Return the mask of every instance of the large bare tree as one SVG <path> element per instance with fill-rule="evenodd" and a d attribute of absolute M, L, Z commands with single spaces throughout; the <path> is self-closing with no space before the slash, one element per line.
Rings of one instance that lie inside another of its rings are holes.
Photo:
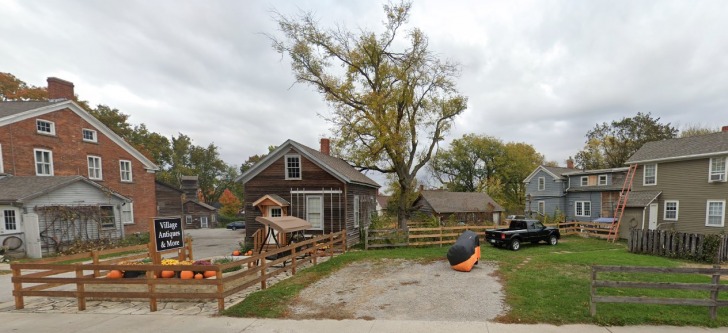
<path fill-rule="evenodd" d="M 438 59 L 428 48 L 428 39 L 421 30 L 415 28 L 402 33 L 409 16 L 411 2 L 384 5 L 385 18 L 383 32 L 379 34 L 361 29 L 354 33 L 339 26 L 329 29 L 321 27 L 312 14 L 306 13 L 296 17 L 289 17 L 279 14 L 275 17 L 283 38 L 271 36 L 275 50 L 292 58 L 292 67 L 297 82 L 312 85 L 332 107 L 332 111 L 324 116 L 333 126 L 335 152 L 361 170 L 372 170 L 395 175 L 402 193 L 411 193 L 413 181 L 417 173 L 430 159 L 437 145 L 452 125 L 453 118 L 466 110 L 467 98 L 457 92 L 454 80 L 459 73 L 458 64 Z M 400 227 L 406 228 L 406 196 L 401 196 L 398 217 Z"/>

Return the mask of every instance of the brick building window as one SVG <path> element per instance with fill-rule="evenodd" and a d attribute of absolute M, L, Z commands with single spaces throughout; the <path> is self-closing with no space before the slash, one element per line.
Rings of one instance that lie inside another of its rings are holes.
<path fill-rule="evenodd" d="M 49 135 L 55 135 L 55 126 L 53 122 L 45 120 L 39 119 L 36 120 L 36 125 L 37 133 Z"/>
<path fill-rule="evenodd" d="M 4 173 L 3 159 L 2 156 L 2 146 L 0 143 L 0 173 Z"/>
<path fill-rule="evenodd" d="M 134 223 L 133 214 L 133 205 L 132 201 L 122 205 L 121 210 L 121 220 L 123 224 L 132 224 Z"/>
<path fill-rule="evenodd" d="M 36 169 L 36 176 L 53 176 L 54 174 L 53 170 L 52 151 L 48 150 L 40 149 L 34 149 L 34 153 Z"/>
<path fill-rule="evenodd" d="M 97 133 L 95 130 L 87 129 L 82 129 L 82 133 L 83 141 L 90 142 L 97 142 Z"/>
<path fill-rule="evenodd" d="M 132 176 L 131 161 L 125 160 L 120 160 L 120 178 L 122 182 L 131 182 L 132 180 Z"/>
<path fill-rule="evenodd" d="M 89 179 L 100 180 L 102 179 L 102 175 L 101 158 L 97 156 L 88 156 L 88 177 Z"/>

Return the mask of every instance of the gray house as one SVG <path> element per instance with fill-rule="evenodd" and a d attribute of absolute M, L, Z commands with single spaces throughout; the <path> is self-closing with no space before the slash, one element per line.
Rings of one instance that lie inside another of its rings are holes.
<path fill-rule="evenodd" d="M 647 143 L 631 156 L 627 164 L 637 166 L 627 207 L 620 226 L 622 236 L 630 227 L 648 229 L 669 229 L 681 232 L 712 234 L 726 232 L 726 200 L 728 200 L 728 165 L 728 126 L 724 126 L 721 132 L 698 136 L 665 140 Z"/>
<path fill-rule="evenodd" d="M 123 207 L 130 204 L 131 200 L 81 176 L 18 176 L 0 175 L 0 241 L 13 256 L 37 258 L 54 253 L 59 249 L 77 240 L 120 239 L 125 235 L 122 223 L 123 216 L 126 212 Z"/>
<path fill-rule="evenodd" d="M 568 168 L 540 166 L 535 169 L 524 181 L 526 185 L 526 211 L 548 216 L 563 214 L 565 221 L 575 221 L 586 222 L 593 221 L 599 218 L 613 218 L 620 191 L 624 183 L 625 176 L 628 168 L 621 168 L 590 170 L 576 170 L 570 162 Z"/>

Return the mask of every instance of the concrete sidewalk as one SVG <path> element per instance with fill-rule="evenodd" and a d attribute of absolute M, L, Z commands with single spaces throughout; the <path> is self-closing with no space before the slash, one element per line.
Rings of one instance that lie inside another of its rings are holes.
<path fill-rule="evenodd" d="M 726 327 L 716 329 L 695 327 L 650 326 L 603 327 L 592 325 L 570 325 L 558 326 L 541 324 L 537 325 L 505 324 L 486 322 L 465 322 L 377 320 L 373 321 L 357 320 L 287 320 L 169 315 L 128 315 L 32 313 L 6 312 L 0 314 L 0 332 L 65 333 L 134 332 L 213 332 L 217 333 L 238 332 L 308 332 L 324 333 L 329 332 L 377 333 L 424 332 L 464 333 L 468 332 L 487 333 L 623 333 L 631 332 L 640 333 L 728 332 Z"/>

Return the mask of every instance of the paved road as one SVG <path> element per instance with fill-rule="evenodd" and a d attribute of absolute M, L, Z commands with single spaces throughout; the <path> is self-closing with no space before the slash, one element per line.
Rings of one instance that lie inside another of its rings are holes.
<path fill-rule="evenodd" d="M 202 259 L 220 256 L 230 255 L 232 251 L 239 248 L 239 242 L 242 242 L 245 236 L 245 230 L 230 230 L 222 228 L 217 228 L 213 229 L 189 229 L 184 232 L 193 237 L 193 255 L 195 259 Z"/>

